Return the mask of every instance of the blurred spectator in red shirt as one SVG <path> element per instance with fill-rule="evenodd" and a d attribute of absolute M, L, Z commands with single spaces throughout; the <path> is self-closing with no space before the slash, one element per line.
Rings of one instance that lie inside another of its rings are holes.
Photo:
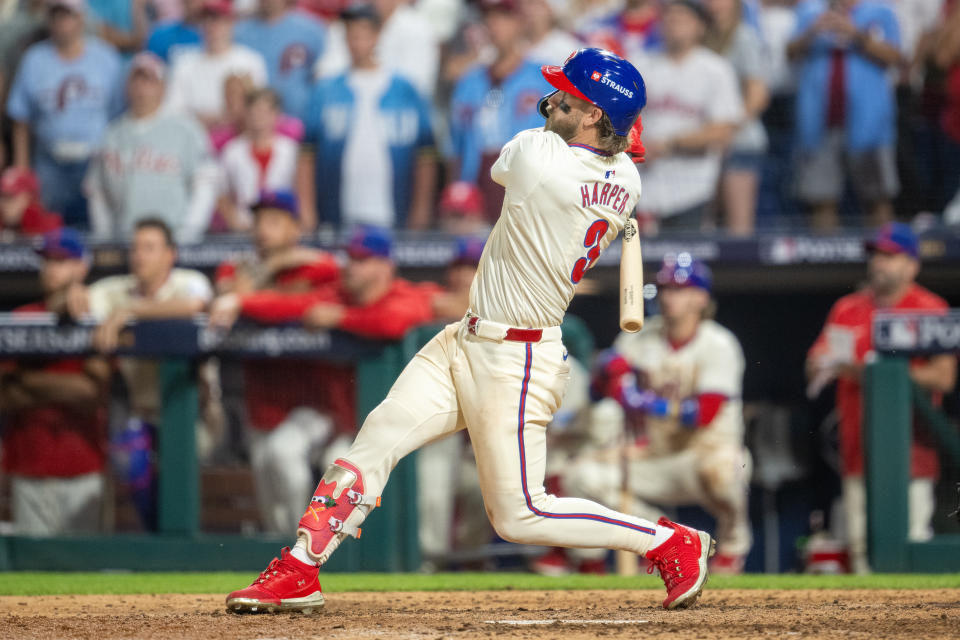
<path fill-rule="evenodd" d="M 10 232 L 27 235 L 40 234 L 60 228 L 63 224 L 60 215 L 45 210 L 39 197 L 39 184 L 35 175 L 29 168 L 9 167 L 0 176 L 0 232 Z"/>
<path fill-rule="evenodd" d="M 844 506 L 853 568 L 859 572 L 868 570 L 866 555 L 866 510 L 863 474 L 862 374 L 872 354 L 872 328 L 874 313 L 886 310 L 944 313 L 949 308 L 945 300 L 914 282 L 920 267 L 917 239 L 908 225 L 888 222 L 867 245 L 870 255 L 866 288 L 839 299 L 830 311 L 824 328 L 807 355 L 807 374 L 810 381 L 810 395 L 814 395 L 833 379 L 837 380 L 836 402 L 840 420 L 839 441 Z M 939 472 L 938 454 L 928 434 L 915 423 L 911 470 L 909 539 L 916 541 L 927 540 L 932 534 L 930 523 L 934 507 L 934 484 Z M 913 358 L 910 367 L 911 377 L 916 384 L 933 392 L 937 402 L 941 393 L 951 392 L 955 384 L 957 364 L 954 354 L 944 354 L 925 358 Z"/>
<path fill-rule="evenodd" d="M 3 416 L 2 462 L 4 471 L 10 475 L 13 519 L 18 533 L 30 535 L 74 534 L 99 530 L 106 455 L 106 393 L 110 366 L 100 358 L 70 357 L 23 361 L 0 367 L 0 410 Z M 88 267 L 83 244 L 79 235 L 71 229 L 62 229 L 45 234 L 39 253 L 44 258 L 40 278 L 45 300 L 17 308 L 14 313 L 49 312 L 66 316 L 66 290 L 85 279 Z"/>
<path fill-rule="evenodd" d="M 243 361 L 244 399 L 251 465 L 253 469 L 262 520 L 267 530 L 278 533 L 288 531 L 298 520 L 314 486 L 311 465 L 316 454 L 324 451 L 336 432 L 354 432 L 356 419 L 351 366 L 291 358 Z M 301 235 L 298 203 L 292 192 L 263 192 L 253 207 L 253 237 L 257 252 L 256 259 L 222 264 L 216 274 L 216 286 L 221 297 L 214 303 L 214 317 L 226 301 L 237 301 L 241 296 L 270 291 L 277 295 L 310 292 L 325 286 L 333 286 L 339 275 L 339 266 L 330 254 L 300 246 Z"/>

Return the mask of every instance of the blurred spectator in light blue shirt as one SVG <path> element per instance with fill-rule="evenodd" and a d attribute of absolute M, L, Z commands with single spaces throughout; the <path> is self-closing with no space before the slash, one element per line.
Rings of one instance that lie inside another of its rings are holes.
<path fill-rule="evenodd" d="M 797 24 L 795 34 L 788 47 L 789 56 L 799 63 L 796 108 L 796 143 L 800 154 L 797 176 L 797 195 L 811 208 L 813 226 L 819 230 L 832 230 L 839 224 L 837 209 L 844 190 L 845 177 L 849 177 L 862 209 L 868 213 L 870 222 L 876 225 L 893 218 L 891 199 L 900 191 L 895 162 L 895 90 L 888 70 L 900 62 L 900 35 L 896 18 L 888 3 L 869 0 L 806 0 L 797 7 Z"/>
<path fill-rule="evenodd" d="M 280 96 L 284 112 L 302 119 L 313 81 L 313 68 L 323 48 L 326 36 L 326 28 L 321 22 L 307 13 L 291 10 L 288 0 L 260 0 L 258 16 L 237 23 L 234 36 L 236 42 L 256 50 L 264 57 L 267 67 L 269 84 Z"/>
<path fill-rule="evenodd" d="M 28 48 L 17 72 L 6 105 L 7 113 L 13 122 L 13 164 L 23 167 L 32 165 L 40 182 L 43 202 L 48 209 L 60 212 L 68 225 L 87 226 L 87 207 L 81 185 L 91 156 L 99 149 L 108 121 L 121 110 L 123 87 L 120 58 L 113 48 L 100 40 L 84 34 L 85 4 L 83 0 L 50 0 L 48 22 L 51 37 Z"/>

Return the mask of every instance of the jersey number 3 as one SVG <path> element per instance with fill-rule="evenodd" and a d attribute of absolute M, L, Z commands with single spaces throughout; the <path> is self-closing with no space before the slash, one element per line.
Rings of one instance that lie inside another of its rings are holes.
<path fill-rule="evenodd" d="M 604 220 L 595 220 L 588 229 L 585 235 L 583 244 L 588 250 L 586 256 L 578 259 L 573 268 L 571 275 L 571 279 L 574 284 L 579 283 L 588 269 L 592 267 L 601 253 L 600 242 L 603 237 L 609 228 L 609 223 Z"/>

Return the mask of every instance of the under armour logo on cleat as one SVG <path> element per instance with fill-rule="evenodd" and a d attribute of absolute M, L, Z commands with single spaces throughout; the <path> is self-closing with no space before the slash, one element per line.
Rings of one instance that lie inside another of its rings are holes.
<path fill-rule="evenodd" d="M 297 584 L 299 585 L 297 586 L 302 586 L 307 582 L 304 580 L 299 580 Z"/>

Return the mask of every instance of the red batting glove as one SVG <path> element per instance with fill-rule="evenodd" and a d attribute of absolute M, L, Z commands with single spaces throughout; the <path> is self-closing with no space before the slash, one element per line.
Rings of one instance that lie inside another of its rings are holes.
<path fill-rule="evenodd" d="M 633 162 L 637 164 L 645 162 L 645 149 L 641 139 L 641 135 L 643 130 L 642 119 L 639 115 L 633 127 L 629 133 L 630 146 L 627 148 L 626 152 Z"/>
<path fill-rule="evenodd" d="M 607 397 L 612 397 L 619 401 L 623 375 L 634 373 L 632 368 L 623 356 L 612 349 L 609 349 L 600 353 L 597 358 L 592 377 L 590 392 L 595 401 Z"/>

